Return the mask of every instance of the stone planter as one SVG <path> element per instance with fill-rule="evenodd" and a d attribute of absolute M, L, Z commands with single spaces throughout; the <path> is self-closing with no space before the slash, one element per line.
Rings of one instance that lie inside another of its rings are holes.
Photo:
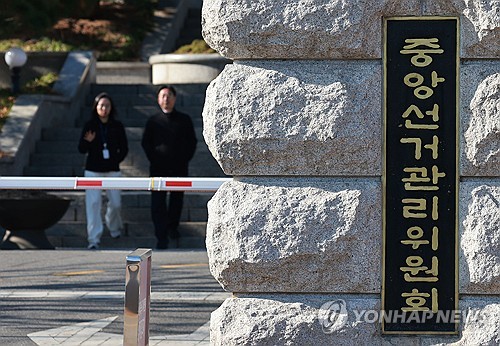
<path fill-rule="evenodd" d="M 149 58 L 149 62 L 152 67 L 152 84 L 178 84 L 201 83 L 210 83 L 224 69 L 225 65 L 232 62 L 232 60 L 227 59 L 216 53 L 212 54 L 166 54 L 154 55 Z"/>
<path fill-rule="evenodd" d="M 8 195 L 0 195 L 0 225 L 7 230 L 0 247 L 1 250 L 20 249 L 54 249 L 54 247 L 47 238 L 44 231 L 59 221 L 69 207 L 70 200 L 48 195 L 30 194 L 22 193 L 17 196 L 11 193 Z"/>

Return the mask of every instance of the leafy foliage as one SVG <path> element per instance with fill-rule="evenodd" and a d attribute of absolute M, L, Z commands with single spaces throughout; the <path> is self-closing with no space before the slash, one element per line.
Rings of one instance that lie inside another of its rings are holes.
<path fill-rule="evenodd" d="M 2 8 L 0 12 L 0 51 L 5 51 L 12 47 L 21 47 L 26 51 L 65 52 L 76 50 L 94 50 L 99 60 L 120 61 L 129 61 L 138 60 L 141 44 L 147 32 L 151 30 L 153 23 L 153 12 L 156 7 L 158 0 L 8 0 L 2 2 Z M 51 88 L 58 76 L 48 73 L 28 83 L 20 89 L 24 93 L 51 93 Z M 0 130 L 3 125 L 16 98 L 8 89 L 0 90 Z"/>
<path fill-rule="evenodd" d="M 21 89 L 21 93 L 32 94 L 48 94 L 52 93 L 52 87 L 56 81 L 59 75 L 52 73 L 47 73 L 27 83 Z M 7 119 L 9 113 L 15 101 L 15 97 L 12 93 L 10 89 L 0 89 L 0 129 L 2 128 Z"/>
<path fill-rule="evenodd" d="M 139 59 L 140 46 L 147 32 L 151 30 L 153 23 L 154 9 L 158 0 L 125 0 L 121 1 L 75 0 L 12 0 L 7 2 L 5 10 L 0 11 L 0 50 L 4 51 L 15 46 L 21 47 L 27 51 L 41 51 L 64 52 L 77 49 L 95 51 L 99 60 L 118 61 L 133 61 Z"/>
<path fill-rule="evenodd" d="M 15 98 L 9 90 L 4 89 L 0 89 L 0 129 L 2 128 L 13 105 L 15 100 Z"/>
<path fill-rule="evenodd" d="M 179 47 L 174 53 L 179 54 L 192 54 L 211 53 L 215 53 L 215 50 L 214 50 L 210 47 L 208 45 L 204 40 L 200 39 L 194 39 L 190 44 Z"/>
<path fill-rule="evenodd" d="M 76 48 L 73 45 L 67 44 L 63 42 L 45 37 L 41 37 L 40 39 L 36 40 L 32 40 L 24 41 L 20 39 L 14 39 L 0 40 L 0 51 L 6 51 L 13 47 L 21 47 L 27 52 L 41 51 L 48 52 L 67 52 Z"/>
<path fill-rule="evenodd" d="M 22 92 L 31 94 L 36 93 L 47 94 L 52 93 L 52 87 L 56 81 L 59 75 L 52 73 L 47 73 L 29 82 L 22 88 Z"/>

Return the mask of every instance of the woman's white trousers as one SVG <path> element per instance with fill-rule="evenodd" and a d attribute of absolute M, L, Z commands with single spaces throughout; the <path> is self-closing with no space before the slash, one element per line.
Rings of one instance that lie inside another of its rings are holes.
<path fill-rule="evenodd" d="M 103 232 L 103 223 L 101 215 L 102 205 L 102 190 L 96 190 L 86 190 L 86 206 L 87 228 L 89 246 L 93 245 L 98 246 Z M 120 236 L 123 225 L 121 214 L 121 190 L 106 190 L 107 198 L 108 200 L 105 215 L 105 221 L 106 225 L 109 230 L 112 237 L 116 238 Z M 85 177 L 120 177 L 122 172 L 96 172 L 85 170 Z"/>

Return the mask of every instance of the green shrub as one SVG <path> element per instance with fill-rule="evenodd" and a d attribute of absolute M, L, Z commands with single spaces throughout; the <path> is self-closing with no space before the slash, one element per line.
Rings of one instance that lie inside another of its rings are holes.
<path fill-rule="evenodd" d="M 33 94 L 51 94 L 53 85 L 57 81 L 58 75 L 54 73 L 47 73 L 33 80 L 26 83 L 21 89 L 22 93 Z M 15 97 L 12 93 L 10 89 L 0 89 L 0 131 L 6 121 L 9 113 L 15 101 Z M 0 156 L 1 158 L 1 151 Z"/>
<path fill-rule="evenodd" d="M 0 129 L 2 128 L 14 103 L 15 99 L 15 97 L 14 97 L 9 89 L 0 89 Z"/>
<path fill-rule="evenodd" d="M 27 52 L 41 51 L 48 52 L 67 52 L 72 50 L 75 48 L 71 45 L 58 40 L 52 39 L 45 37 L 40 38 L 42 39 L 24 41 L 20 39 L 16 39 L 0 40 L 0 51 L 6 51 L 13 47 L 20 47 Z"/>
<path fill-rule="evenodd" d="M 178 49 L 174 51 L 174 53 L 179 54 L 197 54 L 212 53 L 216 53 L 214 52 L 216 51 L 209 47 L 207 43 L 202 39 L 194 39 L 190 44 L 179 47 Z"/>
<path fill-rule="evenodd" d="M 57 80 L 58 75 L 54 73 L 47 73 L 31 81 L 27 82 L 25 86 L 22 88 L 22 92 L 30 94 L 36 93 L 39 94 L 48 94 L 52 93 L 52 87 Z"/>

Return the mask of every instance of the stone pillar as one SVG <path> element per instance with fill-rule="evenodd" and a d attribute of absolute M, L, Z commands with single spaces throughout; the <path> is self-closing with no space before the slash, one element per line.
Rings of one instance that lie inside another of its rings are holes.
<path fill-rule="evenodd" d="M 203 115 L 205 141 L 225 173 L 234 176 L 234 181 L 224 184 L 209 203 L 207 246 L 211 272 L 224 288 L 235 294 L 211 315 L 211 343 L 217 345 L 297 344 L 306 345 L 425 344 L 496 344 L 500 338 L 500 7 L 498 0 L 331 0 L 205 0 L 203 6 L 203 33 L 206 41 L 225 57 L 234 60 L 208 87 Z M 381 304 L 382 198 L 382 18 L 394 16 L 438 16 L 460 16 L 460 96 L 459 285 L 461 311 L 468 310 L 483 318 L 461 319 L 459 336 L 382 336 L 376 314 Z M 329 328 L 318 314 L 325 303 L 334 304 L 341 299 L 346 302 L 346 320 L 332 321 L 336 328 Z"/>

